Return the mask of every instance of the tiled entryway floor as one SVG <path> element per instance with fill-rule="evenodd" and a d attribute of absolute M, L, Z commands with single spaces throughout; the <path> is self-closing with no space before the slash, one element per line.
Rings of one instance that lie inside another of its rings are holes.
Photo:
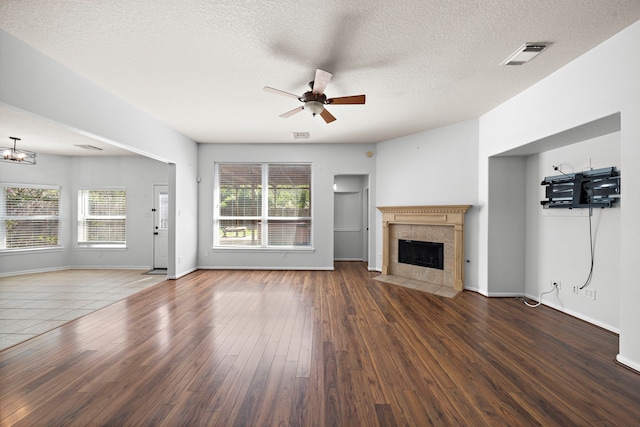
<path fill-rule="evenodd" d="M 427 282 L 416 280 L 394 275 L 385 275 L 381 274 L 372 278 L 376 280 L 404 287 L 449 298 L 455 298 L 460 292 L 453 289 L 453 288 Z"/>
<path fill-rule="evenodd" d="M 54 272 L 38 273 L 6 277 L 0 277 L 0 350 L 7 348 L 107 306 L 165 280 L 165 275 L 147 275 L 143 270 L 63 270 Z"/>

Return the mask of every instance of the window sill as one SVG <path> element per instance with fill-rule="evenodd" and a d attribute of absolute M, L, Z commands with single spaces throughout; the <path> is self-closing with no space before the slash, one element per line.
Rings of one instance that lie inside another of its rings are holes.
<path fill-rule="evenodd" d="M 125 245 L 114 245 L 102 244 L 98 244 L 96 245 L 79 245 L 75 248 L 78 250 L 109 250 L 120 251 L 127 250 L 127 246 Z"/>
<path fill-rule="evenodd" d="M 274 252 L 315 252 L 315 248 L 308 246 L 300 247 L 302 246 L 292 246 L 270 247 L 237 246 L 214 246 L 210 249 L 215 252 L 233 251 L 253 253 L 251 252 L 263 252 L 267 253 Z"/>
<path fill-rule="evenodd" d="M 56 252 L 60 252 L 65 249 L 61 246 L 56 247 L 36 248 L 12 249 L 0 249 L 0 253 L 4 255 L 21 255 L 37 253 Z"/>

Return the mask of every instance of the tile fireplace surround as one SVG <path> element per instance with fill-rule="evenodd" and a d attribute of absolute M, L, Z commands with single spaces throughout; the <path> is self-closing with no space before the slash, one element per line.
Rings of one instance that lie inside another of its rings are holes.
<path fill-rule="evenodd" d="M 383 214 L 382 224 L 383 228 L 383 244 L 382 275 L 393 275 L 423 281 L 450 288 L 456 291 L 462 291 L 464 286 L 464 215 L 471 205 L 442 205 L 440 206 L 403 206 L 377 207 Z M 439 242 L 444 244 L 444 270 L 440 270 L 398 263 L 398 238 L 413 240 Z"/>

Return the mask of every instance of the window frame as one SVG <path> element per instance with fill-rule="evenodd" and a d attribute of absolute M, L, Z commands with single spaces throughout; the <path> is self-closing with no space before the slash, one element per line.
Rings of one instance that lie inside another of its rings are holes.
<path fill-rule="evenodd" d="M 0 252 L 11 253 L 30 251 L 41 251 L 62 249 L 62 223 L 61 206 L 62 190 L 61 186 L 53 185 L 27 184 L 17 183 L 0 183 Z M 32 189 L 53 190 L 57 190 L 57 204 L 56 208 L 57 212 L 55 215 L 30 215 L 26 216 L 18 215 L 6 215 L 6 189 L 10 188 L 21 189 Z M 6 232 L 5 221 L 13 221 L 11 220 L 24 221 L 57 221 L 56 233 L 55 234 L 56 243 L 52 245 L 43 245 L 9 248 L 6 247 Z"/>
<path fill-rule="evenodd" d="M 128 223 L 127 218 L 128 203 L 127 190 L 125 186 L 113 186 L 111 187 L 99 187 L 81 188 L 77 190 L 77 204 L 76 217 L 77 221 L 76 236 L 76 246 L 81 249 L 127 249 L 127 227 Z M 81 231 L 82 224 L 87 221 L 95 220 L 98 219 L 120 219 L 124 220 L 123 233 L 124 231 L 124 241 L 107 240 L 101 241 L 81 241 L 81 236 L 86 234 Z M 84 208 L 84 212 L 88 211 L 88 193 L 93 192 L 104 192 L 107 191 L 123 191 L 125 208 L 124 215 L 91 215 L 81 212 L 81 208 Z M 87 193 L 86 201 L 80 194 Z"/>
<path fill-rule="evenodd" d="M 212 249 L 248 250 L 252 251 L 265 250 L 269 251 L 274 250 L 303 251 L 313 250 L 313 166 L 311 162 L 214 162 L 213 193 L 213 213 L 212 223 L 213 227 L 212 238 Z M 248 216 L 235 216 L 221 215 L 220 167 L 225 165 L 242 166 L 261 166 L 261 180 L 259 186 L 261 192 L 260 215 Z M 270 205 L 269 166 L 301 166 L 308 167 L 308 205 L 308 216 L 285 216 L 269 215 Z M 221 229 L 220 222 L 229 220 L 255 221 L 260 229 L 259 234 L 260 240 L 258 244 L 244 245 L 221 244 Z M 308 224 L 307 239 L 308 243 L 285 245 L 269 244 L 269 225 L 275 222 L 286 222 L 288 221 L 304 221 Z"/>

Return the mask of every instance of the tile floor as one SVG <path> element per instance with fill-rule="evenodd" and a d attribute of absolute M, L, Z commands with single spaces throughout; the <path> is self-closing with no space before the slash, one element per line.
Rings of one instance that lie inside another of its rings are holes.
<path fill-rule="evenodd" d="M 376 276 L 372 279 L 388 283 L 437 295 L 449 298 L 455 298 L 459 293 L 459 292 L 450 287 L 440 285 L 422 281 L 416 280 L 394 275 L 380 275 Z"/>
<path fill-rule="evenodd" d="M 166 280 L 165 275 L 147 275 L 143 270 L 65 270 L 52 272 L 30 274 L 6 277 L 0 277 L 0 350 L 7 348 L 114 303 L 142 290 Z"/>

